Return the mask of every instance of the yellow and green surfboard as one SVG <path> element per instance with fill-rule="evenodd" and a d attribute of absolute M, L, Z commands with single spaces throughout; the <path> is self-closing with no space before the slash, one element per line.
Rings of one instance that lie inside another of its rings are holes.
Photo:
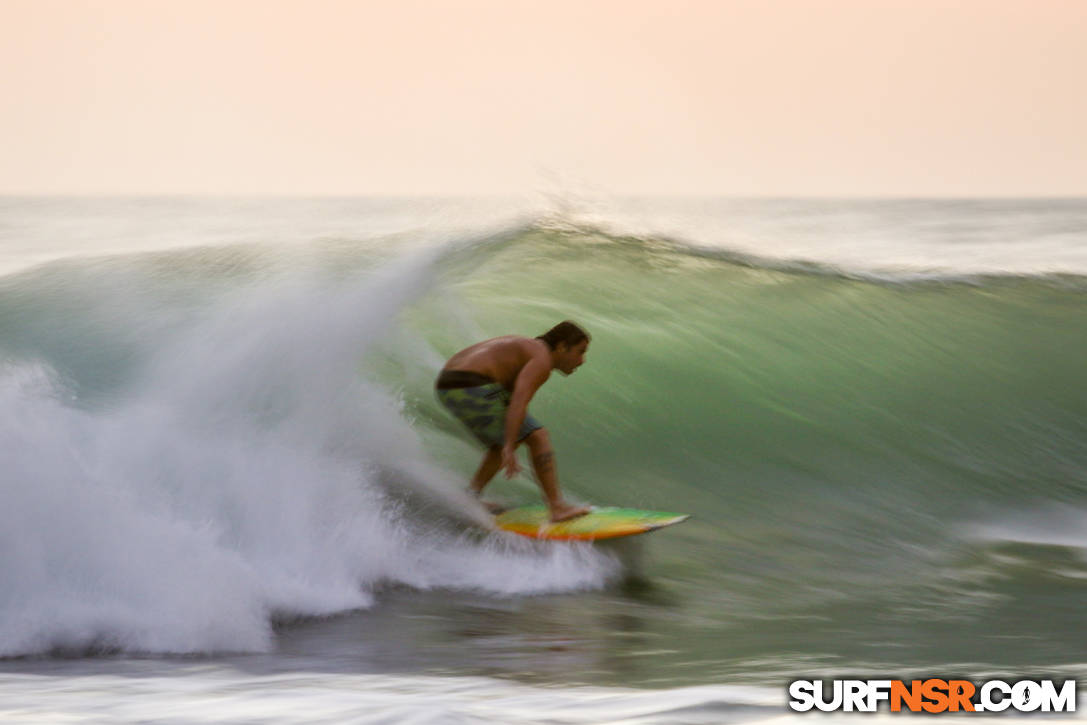
<path fill-rule="evenodd" d="M 689 518 L 688 514 L 609 507 L 594 508 L 589 514 L 566 521 L 551 524 L 546 506 L 529 506 L 508 510 L 496 516 L 496 524 L 500 529 L 531 538 L 573 541 L 589 541 L 636 535 L 683 522 Z"/>

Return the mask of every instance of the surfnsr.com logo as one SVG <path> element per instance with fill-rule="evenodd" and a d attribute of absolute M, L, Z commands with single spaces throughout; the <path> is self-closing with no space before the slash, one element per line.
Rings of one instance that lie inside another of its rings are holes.
<path fill-rule="evenodd" d="M 884 679 L 854 680 L 796 680 L 788 686 L 790 709 L 800 712 L 812 711 L 876 712 L 882 703 L 886 703 L 891 712 L 937 713 L 952 712 L 1001 712 L 1009 709 L 1021 712 L 1076 712 L 1076 680 L 1065 680 L 1058 685 L 1054 680 L 1021 680 L 1011 683 L 1000 680 L 989 680 L 978 685 L 968 680 L 931 679 L 909 681 Z"/>

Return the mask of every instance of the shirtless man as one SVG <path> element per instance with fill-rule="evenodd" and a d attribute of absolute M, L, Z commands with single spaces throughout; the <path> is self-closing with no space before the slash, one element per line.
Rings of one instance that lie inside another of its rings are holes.
<path fill-rule="evenodd" d="M 549 507 L 551 522 L 563 521 L 588 513 L 590 508 L 569 504 L 563 499 L 558 482 L 553 451 L 547 430 L 527 412 L 528 402 L 555 368 L 567 376 L 583 364 L 590 338 L 586 332 L 572 322 L 564 321 L 536 339 L 511 335 L 490 339 L 471 346 L 457 353 L 446 363 L 436 382 L 437 397 L 488 449 L 468 489 L 478 496 L 500 468 L 505 470 L 508 479 L 522 470 L 514 453 L 521 442 L 528 443 L 537 479 Z"/>

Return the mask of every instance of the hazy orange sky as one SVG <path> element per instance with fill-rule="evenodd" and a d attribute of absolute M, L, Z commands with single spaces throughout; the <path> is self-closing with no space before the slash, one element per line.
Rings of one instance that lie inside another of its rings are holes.
<path fill-rule="evenodd" d="M 1087 2 L 1080 0 L 759 0 L 755 1 L 467 0 L 313 1 L 0 0 L 0 193 L 372 194 L 377 193 L 517 193 L 565 185 L 590 192 L 755 195 L 1081 195 L 1087 193 Z"/>

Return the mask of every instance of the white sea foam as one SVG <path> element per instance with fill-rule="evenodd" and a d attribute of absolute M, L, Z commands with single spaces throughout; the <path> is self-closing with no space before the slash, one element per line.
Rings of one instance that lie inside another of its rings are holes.
<path fill-rule="evenodd" d="M 7 722 L 38 722 L 45 719 L 178 723 L 211 722 L 322 723 L 564 723 L 568 725 L 610 723 L 710 724 L 778 720 L 783 713 L 783 693 L 769 688 L 718 685 L 657 690 L 593 687 L 546 688 L 481 677 L 441 677 L 306 673 L 254 676 L 219 668 L 201 667 L 172 670 L 168 675 L 131 677 L 100 675 L 61 677 L 34 675 L 0 675 L 0 716 Z"/>
<path fill-rule="evenodd" d="M 642 725 L 719 725 L 729 723 L 803 724 L 811 721 L 811 715 L 788 710 L 784 688 L 733 685 L 710 685 L 641 690 L 621 687 L 539 687 L 491 678 L 372 675 L 294 672 L 274 675 L 251 675 L 217 667 L 172 668 L 169 673 L 131 677 L 112 675 L 0 675 L 0 716 L 7 722 L 76 721 L 184 723 L 220 722 L 303 723 L 456 723 L 518 725 L 599 725 L 607 723 L 638 723 Z M 826 713 L 817 718 L 820 723 L 855 723 L 857 713 Z M 885 710 L 864 717 L 865 722 L 894 723 L 902 716 Z M 1083 719 L 1068 713 L 1047 715 L 1046 723 L 1077 723 Z M 1007 722 L 1007 717 L 970 717 L 977 723 Z"/>
<path fill-rule="evenodd" d="M 386 266 L 366 278 L 334 285 L 301 277 L 242 289 L 217 303 L 215 313 L 172 330 L 129 386 L 108 405 L 73 405 L 53 371 L 41 365 L 10 364 L 0 372 L 0 496 L 0 583 L 0 655 L 15 655 L 61 648 L 165 652 L 258 651 L 271 646 L 270 623 L 275 615 L 319 615 L 369 606 L 380 583 L 398 582 L 421 588 L 454 587 L 513 594 L 600 586 L 617 567 L 610 557 L 583 547 L 541 547 L 492 535 L 471 536 L 423 523 L 393 488 L 406 484 L 451 516 L 487 521 L 461 491 L 463 471 L 449 472 L 430 460 L 402 412 L 396 393 L 360 373 L 360 361 L 394 324 L 399 311 L 429 287 L 433 253 Z"/>
<path fill-rule="evenodd" d="M 972 523 L 963 527 L 965 535 L 974 540 L 994 544 L 1004 543 L 1064 547 L 1082 552 L 1087 559 L 1087 511 L 1079 507 L 1054 503 L 1042 505 L 1032 505 L 1022 510 L 993 514 L 993 520 Z"/>

